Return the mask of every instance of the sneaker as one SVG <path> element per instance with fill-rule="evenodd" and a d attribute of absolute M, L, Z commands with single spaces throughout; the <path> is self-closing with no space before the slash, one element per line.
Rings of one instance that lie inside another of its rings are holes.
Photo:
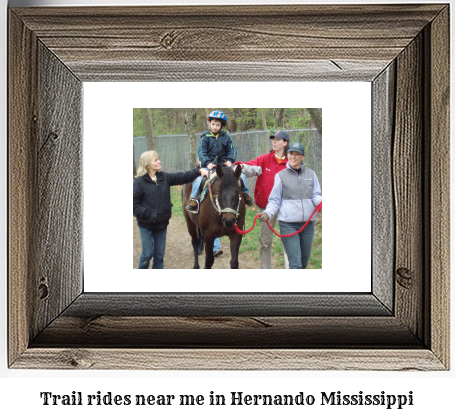
<path fill-rule="evenodd" d="M 219 250 L 216 250 L 213 254 L 214 257 L 218 256 L 222 254 L 223 254 L 223 253 L 222 249 L 217 249 Z"/>
<path fill-rule="evenodd" d="M 198 204 L 196 200 L 195 199 L 191 199 L 189 203 L 185 208 L 188 211 L 192 213 L 197 213 Z"/>
<path fill-rule="evenodd" d="M 245 202 L 248 207 L 249 205 L 249 207 L 254 205 L 255 204 L 253 199 L 248 195 L 250 194 L 245 194 L 244 192 Z"/>

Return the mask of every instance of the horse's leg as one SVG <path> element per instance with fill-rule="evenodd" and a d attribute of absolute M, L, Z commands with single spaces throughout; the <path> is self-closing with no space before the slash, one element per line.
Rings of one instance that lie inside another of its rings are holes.
<path fill-rule="evenodd" d="M 205 265 L 205 269 L 211 269 L 212 266 L 214 262 L 214 257 L 213 253 L 214 241 L 215 238 L 210 234 L 206 234 L 208 235 L 204 235 L 205 243 L 206 258 Z"/>
<path fill-rule="evenodd" d="M 198 257 L 199 239 L 197 237 L 196 232 L 195 235 L 192 235 L 192 244 L 194 256 L 194 262 L 193 269 L 200 269 Z"/>
<path fill-rule="evenodd" d="M 200 268 L 199 264 L 198 255 L 199 239 L 197 235 L 197 231 L 196 226 L 190 219 L 187 219 L 187 226 L 189 233 L 191 237 L 191 241 L 194 255 L 194 263 L 193 267 L 194 269 L 198 269 Z"/>
<path fill-rule="evenodd" d="M 238 259 L 239 249 L 242 239 L 243 235 L 236 232 L 234 232 L 229 236 L 230 240 L 231 259 L 230 263 L 231 267 L 231 269 L 238 269 L 239 267 L 239 263 Z"/>
<path fill-rule="evenodd" d="M 204 239 L 202 233 L 200 233 L 199 241 L 198 252 L 198 253 L 202 253 L 204 246 Z"/>
<path fill-rule="evenodd" d="M 194 258 L 194 262 L 193 269 L 198 269 L 200 268 L 199 264 L 198 255 L 199 239 L 197 236 L 197 232 L 195 224 L 187 220 L 187 226 L 189 233 L 191 237 L 191 241 L 193 250 Z"/>
<path fill-rule="evenodd" d="M 191 237 L 194 256 L 194 262 L 193 269 L 199 269 L 198 250 L 200 239 L 199 241 L 196 225 L 185 208 L 188 202 L 189 197 L 191 190 L 191 184 L 185 184 L 182 189 L 182 209 L 186 222 L 188 231 Z"/>

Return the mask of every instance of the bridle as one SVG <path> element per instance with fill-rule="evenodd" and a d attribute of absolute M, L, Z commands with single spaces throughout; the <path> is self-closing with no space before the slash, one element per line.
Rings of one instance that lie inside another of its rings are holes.
<path fill-rule="evenodd" d="M 239 199 L 238 203 L 237 208 L 236 210 L 230 208 L 226 208 L 222 209 L 221 208 L 218 201 L 218 193 L 217 193 L 215 201 L 216 203 L 216 210 L 218 211 L 219 215 L 222 215 L 224 213 L 230 213 L 234 215 L 235 215 L 235 222 L 237 222 L 237 219 L 239 215 L 239 211 L 241 199 L 241 195 L 239 193 Z"/>
<path fill-rule="evenodd" d="M 211 190 L 210 178 L 208 181 L 209 192 L 210 194 L 210 199 L 213 206 L 220 216 L 224 213 L 230 213 L 234 215 L 234 222 L 236 223 L 240 215 L 239 212 L 241 199 L 241 195 L 239 192 L 239 199 L 238 203 L 237 208 L 236 210 L 229 208 L 227 208 L 221 209 L 218 199 L 219 193 L 218 191 L 215 199 L 215 203 L 213 200 L 212 189 Z"/>

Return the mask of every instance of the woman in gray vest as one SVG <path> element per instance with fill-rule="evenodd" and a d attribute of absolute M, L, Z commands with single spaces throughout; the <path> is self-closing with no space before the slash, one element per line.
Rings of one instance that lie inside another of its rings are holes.
<path fill-rule="evenodd" d="M 261 217 L 263 223 L 279 211 L 277 218 L 279 222 L 281 235 L 291 234 L 301 229 L 303 225 L 309 218 L 315 209 L 322 201 L 321 188 L 317 177 L 314 171 L 306 167 L 303 161 L 305 157 L 304 146 L 298 142 L 289 146 L 287 156 L 288 160 L 287 168 L 276 174 L 272 191 L 269 197 L 267 206 Z M 286 252 L 289 257 L 289 269 L 306 269 L 310 256 L 314 234 L 314 225 L 315 215 L 303 231 L 293 236 L 281 238 Z M 322 211 L 322 203 L 318 210 Z"/>

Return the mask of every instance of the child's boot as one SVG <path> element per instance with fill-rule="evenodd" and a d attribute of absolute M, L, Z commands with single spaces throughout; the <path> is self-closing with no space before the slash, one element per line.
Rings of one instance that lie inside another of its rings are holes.
<path fill-rule="evenodd" d="M 197 213 L 198 203 L 196 199 L 191 199 L 189 203 L 185 208 L 188 212 L 193 213 Z"/>
<path fill-rule="evenodd" d="M 253 199 L 249 196 L 249 194 L 244 193 L 245 200 L 246 206 L 250 207 L 254 205 L 255 204 Z"/>

